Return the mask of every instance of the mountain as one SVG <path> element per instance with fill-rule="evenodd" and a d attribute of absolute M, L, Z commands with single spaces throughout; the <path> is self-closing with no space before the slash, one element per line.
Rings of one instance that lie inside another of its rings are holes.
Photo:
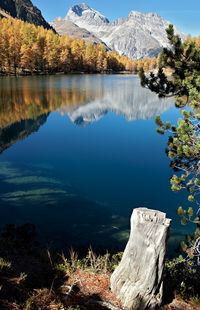
<path fill-rule="evenodd" d="M 97 11 L 91 8 L 87 5 L 84 3 L 82 4 L 76 5 L 69 9 L 69 11 L 67 14 L 66 19 L 68 19 L 74 21 L 76 24 L 76 21 L 81 22 L 86 25 L 94 25 L 98 27 L 110 23 L 108 19 Z"/>
<path fill-rule="evenodd" d="M 17 18 L 28 22 L 36 25 L 37 26 L 42 26 L 47 29 L 52 29 L 52 28 L 45 20 L 42 15 L 40 10 L 37 7 L 33 6 L 32 2 L 29 0 L 0 0 L 0 8 L 4 10 L 10 14 L 13 18 Z"/>
<path fill-rule="evenodd" d="M 102 44 L 106 45 L 105 43 L 98 38 L 93 34 L 85 29 L 77 26 L 77 25 L 72 22 L 68 20 L 63 19 L 60 17 L 55 18 L 51 24 L 51 25 L 56 31 L 59 35 L 66 35 L 66 34 L 72 37 L 81 38 L 82 38 L 86 41 L 87 45 L 89 42 L 93 42 L 95 44 Z"/>
<path fill-rule="evenodd" d="M 78 26 L 85 29 L 101 40 L 106 43 L 109 48 L 117 50 L 119 53 L 135 59 L 141 59 L 141 58 L 157 56 L 163 47 L 169 47 L 169 43 L 167 37 L 165 29 L 169 26 L 170 22 L 166 20 L 157 14 L 153 13 L 146 13 L 131 11 L 128 16 L 124 18 L 120 18 L 113 22 L 111 22 L 104 16 L 97 11 L 91 8 L 87 5 L 83 3 L 83 4 L 76 5 L 70 8 L 64 20 L 60 18 L 60 21 L 68 21 L 72 22 Z M 179 35 L 184 41 L 185 35 L 175 27 L 175 33 Z M 54 24 L 55 30 L 58 27 Z"/>

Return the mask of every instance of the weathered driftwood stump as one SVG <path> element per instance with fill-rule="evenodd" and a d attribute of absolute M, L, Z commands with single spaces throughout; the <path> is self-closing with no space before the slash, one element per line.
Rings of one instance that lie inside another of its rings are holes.
<path fill-rule="evenodd" d="M 115 292 L 127 309 L 135 310 L 140 309 L 155 309 L 161 304 L 163 292 L 162 288 L 163 284 L 162 279 L 165 254 L 166 254 L 168 234 L 171 220 L 166 218 L 166 214 L 159 211 L 151 210 L 144 208 L 138 208 L 133 211 L 131 218 L 131 230 L 129 240 L 125 249 L 121 262 L 114 272 L 111 277 L 111 290 Z"/>

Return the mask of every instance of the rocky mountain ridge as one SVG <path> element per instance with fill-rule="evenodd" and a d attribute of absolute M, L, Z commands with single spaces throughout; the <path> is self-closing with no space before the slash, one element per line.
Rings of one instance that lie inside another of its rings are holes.
<path fill-rule="evenodd" d="M 110 23 L 108 19 L 100 13 L 97 11 L 89 7 L 87 4 L 83 3 L 82 4 L 76 5 L 70 8 L 65 19 L 69 20 L 74 19 L 74 20 L 79 19 L 79 17 L 83 19 L 83 20 L 87 20 L 89 24 L 99 26 Z"/>
<path fill-rule="evenodd" d="M 52 29 L 52 27 L 46 21 L 42 15 L 40 10 L 35 6 L 34 6 L 30 0 L 1 0 L 0 3 L 0 8 L 4 10 L 10 14 L 13 18 L 17 18 L 28 22 L 37 26 L 42 26 L 47 29 Z"/>
<path fill-rule="evenodd" d="M 106 45 L 103 41 L 98 38 L 93 34 L 87 30 L 78 26 L 72 22 L 68 20 L 62 19 L 61 17 L 57 17 L 51 24 L 56 30 L 56 32 L 60 35 L 66 35 L 66 34 L 72 37 L 81 38 L 83 38 L 87 45 L 89 42 L 93 42 L 95 44 L 102 44 Z"/>
<path fill-rule="evenodd" d="M 65 18 L 63 20 L 61 17 L 59 22 L 66 20 L 72 22 L 76 25 L 87 30 L 96 37 L 106 43 L 109 48 L 114 49 L 119 52 L 119 53 L 135 59 L 157 56 L 163 47 L 169 47 L 167 36 L 165 31 L 168 26 L 171 23 L 155 13 L 146 13 L 131 11 L 127 17 L 123 18 L 118 18 L 115 22 L 110 22 L 107 18 L 97 11 L 91 8 L 87 4 L 83 3 L 82 4 L 76 5 L 70 8 Z M 181 31 L 174 27 L 176 33 L 184 40 L 185 36 Z M 57 26 L 53 20 L 52 24 L 57 30 Z"/>

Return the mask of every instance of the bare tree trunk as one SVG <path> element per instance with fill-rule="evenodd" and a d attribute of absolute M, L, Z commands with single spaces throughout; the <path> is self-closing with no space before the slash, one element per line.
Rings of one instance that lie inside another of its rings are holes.
<path fill-rule="evenodd" d="M 138 208 L 133 211 L 131 218 L 131 231 L 129 239 L 120 264 L 115 270 L 111 277 L 111 288 L 113 292 L 115 292 L 122 302 L 125 307 L 132 310 L 155 309 L 161 304 L 162 300 L 163 292 L 162 288 L 163 284 L 162 279 L 165 254 L 166 254 L 168 234 L 171 220 L 166 218 L 166 214 L 159 211 L 151 210 L 144 208 Z"/>

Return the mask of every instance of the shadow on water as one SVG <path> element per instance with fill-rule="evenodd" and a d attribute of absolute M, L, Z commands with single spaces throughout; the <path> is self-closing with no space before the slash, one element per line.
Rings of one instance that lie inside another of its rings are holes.
<path fill-rule="evenodd" d="M 91 244 L 97 244 L 103 248 L 107 248 L 112 249 L 116 247 L 123 249 L 128 236 L 128 227 L 127 219 L 112 213 L 110 209 L 97 203 L 76 195 L 68 184 L 63 184 L 63 182 L 52 177 L 47 168 L 45 175 L 40 169 L 31 170 L 30 167 L 23 166 L 15 168 L 14 165 L 8 162 L 0 162 L 0 196 L 1 214 L 0 225 L 2 226 L 6 223 L 12 223 L 18 225 L 22 225 L 25 223 L 33 223 L 36 227 L 39 234 L 40 242 L 59 247 L 72 247 L 88 246 Z"/>
<path fill-rule="evenodd" d="M 30 223 L 35 225 L 40 243 L 46 246 L 62 248 L 88 248 L 91 244 L 93 248 L 98 247 L 98 249 L 109 249 L 109 251 L 114 251 L 123 250 L 128 240 L 129 234 L 129 228 L 130 214 L 126 215 L 122 215 L 106 206 L 94 201 L 89 200 L 77 194 L 70 185 L 62 180 L 55 178 L 53 172 L 49 166 L 45 164 L 37 167 L 33 167 L 21 164 L 16 167 L 14 163 L 1 161 L 0 164 L 0 224 L 1 228 L 10 223 L 20 226 L 26 223 Z M 168 256 L 174 255 L 174 251 L 180 241 L 184 240 L 185 235 L 184 231 L 172 229 L 170 234 Z M 136 205 L 133 207 L 140 207 Z"/>

